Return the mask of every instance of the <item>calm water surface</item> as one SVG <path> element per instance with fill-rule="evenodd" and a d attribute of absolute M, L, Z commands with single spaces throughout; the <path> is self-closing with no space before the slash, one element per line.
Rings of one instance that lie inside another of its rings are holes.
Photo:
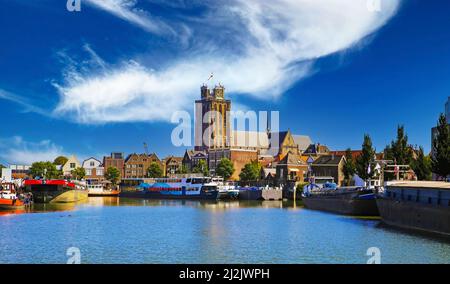
<path fill-rule="evenodd" d="M 279 201 L 255 202 L 237 202 L 162 201 L 131 199 L 105 198 L 91 198 L 85 203 L 73 205 L 35 205 L 33 212 L 0 212 L 0 263 L 66 263 L 68 258 L 66 254 L 68 248 L 75 247 L 81 249 L 81 263 L 366 263 L 369 257 L 366 253 L 368 248 L 375 247 L 381 249 L 381 263 L 450 263 L 450 240 L 433 238 L 404 232 L 380 226 L 379 220 L 348 217 L 308 210 L 300 206 Z"/>

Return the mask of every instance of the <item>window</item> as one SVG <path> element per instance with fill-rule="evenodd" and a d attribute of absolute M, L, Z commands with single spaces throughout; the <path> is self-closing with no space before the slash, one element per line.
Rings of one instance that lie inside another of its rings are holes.
<path fill-rule="evenodd" d="M 70 168 L 72 169 L 76 168 L 76 164 L 74 163 L 70 163 Z"/>
<path fill-rule="evenodd" d="M 93 161 L 91 161 L 90 164 L 91 167 L 94 167 L 95 166 L 95 162 Z"/>
<path fill-rule="evenodd" d="M 97 175 L 102 176 L 103 174 L 103 170 L 102 169 L 98 169 L 97 171 Z"/>
<path fill-rule="evenodd" d="M 92 170 L 90 169 L 86 169 L 86 175 L 90 176 L 91 174 L 92 176 Z"/>

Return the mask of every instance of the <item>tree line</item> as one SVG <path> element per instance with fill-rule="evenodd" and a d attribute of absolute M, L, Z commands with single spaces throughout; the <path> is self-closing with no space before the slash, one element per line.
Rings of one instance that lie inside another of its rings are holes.
<path fill-rule="evenodd" d="M 439 179 L 444 179 L 450 175 L 450 132 L 445 116 L 441 114 L 438 121 L 436 129 L 436 134 L 432 140 L 432 150 L 430 154 L 426 155 L 422 146 L 417 148 L 408 143 L 408 137 L 403 126 L 399 125 L 397 129 L 397 137 L 390 144 L 386 146 L 383 152 L 385 160 L 391 160 L 396 165 L 408 165 L 414 172 L 418 180 L 432 180 L 432 172 L 437 175 Z M 356 158 L 353 157 L 351 149 L 347 149 L 345 154 L 346 160 L 343 170 L 346 184 L 350 184 L 352 179 L 355 174 L 365 180 L 373 177 L 375 173 L 374 168 L 376 157 L 376 152 L 372 145 L 371 137 L 366 134 L 362 146 L 362 153 Z M 394 173 L 386 172 L 385 179 L 390 180 L 394 179 Z M 372 171 L 368 170 L 371 165 Z"/>

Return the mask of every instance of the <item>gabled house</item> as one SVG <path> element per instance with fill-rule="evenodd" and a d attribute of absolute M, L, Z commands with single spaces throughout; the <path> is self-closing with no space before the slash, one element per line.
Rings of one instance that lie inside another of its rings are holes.
<path fill-rule="evenodd" d="M 322 155 L 317 158 L 311 165 L 312 176 L 317 177 L 333 177 L 335 182 L 338 186 L 342 186 L 344 180 L 344 176 L 343 169 L 345 162 L 345 155 Z"/>
<path fill-rule="evenodd" d="M 183 157 L 179 157 L 172 156 L 165 158 L 165 176 L 170 177 L 175 176 L 173 175 L 177 174 L 181 173 L 183 165 Z"/>
<path fill-rule="evenodd" d="M 153 163 L 157 163 L 163 171 L 164 167 L 161 161 L 155 153 L 149 154 L 150 155 L 144 154 L 139 154 L 133 153 L 128 156 L 125 160 L 125 164 L 124 177 L 128 179 L 139 178 L 143 178 L 147 177 L 147 173 L 149 166 Z"/>
<path fill-rule="evenodd" d="M 279 161 L 276 165 L 276 176 L 279 183 L 285 183 L 289 181 L 303 182 L 307 175 L 308 169 L 308 164 L 302 160 L 300 155 L 295 154 L 291 153 L 287 153 L 283 159 Z"/>
<path fill-rule="evenodd" d="M 104 168 L 102 162 L 98 160 L 93 157 L 92 157 L 83 161 L 82 166 L 85 170 L 86 174 L 85 179 L 88 184 L 97 184 L 104 180 Z"/>
<path fill-rule="evenodd" d="M 198 164 L 200 160 L 204 160 L 207 165 L 208 163 L 208 156 L 206 152 L 204 151 L 186 150 L 184 155 L 182 159 L 182 164 L 188 171 L 192 171 L 194 167 Z"/>
<path fill-rule="evenodd" d="M 76 156 L 73 155 L 69 157 L 67 162 L 62 166 L 62 171 L 64 176 L 67 177 L 71 177 L 71 172 L 75 169 L 81 166 Z"/>

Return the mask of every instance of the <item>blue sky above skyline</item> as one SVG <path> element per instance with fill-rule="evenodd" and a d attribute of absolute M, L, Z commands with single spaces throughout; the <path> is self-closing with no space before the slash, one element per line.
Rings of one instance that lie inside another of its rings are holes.
<path fill-rule="evenodd" d="M 100 158 L 112 151 L 143 152 L 143 141 L 147 142 L 151 151 L 162 157 L 172 154 L 182 155 L 186 147 L 173 147 L 169 141 L 174 125 L 169 122 L 173 110 L 193 110 L 193 100 L 199 97 L 199 88 L 213 71 L 214 83 L 223 83 L 235 107 L 254 110 L 280 110 L 280 128 L 311 137 L 313 141 L 328 145 L 331 149 L 360 148 L 364 132 L 370 134 L 379 152 L 395 137 L 397 124 L 404 124 L 411 144 L 424 146 L 426 151 L 430 151 L 430 128 L 435 125 L 450 92 L 450 4 L 439 0 L 382 1 L 381 12 L 367 11 L 367 1 L 288 1 L 233 1 L 91 0 L 82 1 L 82 11 L 71 13 L 66 10 L 66 1 L 47 0 L 37 1 L 13 0 L 0 6 L 0 120 L 0 163 L 18 163 L 43 159 L 60 154 L 75 154 L 82 158 L 93 156 Z"/>

